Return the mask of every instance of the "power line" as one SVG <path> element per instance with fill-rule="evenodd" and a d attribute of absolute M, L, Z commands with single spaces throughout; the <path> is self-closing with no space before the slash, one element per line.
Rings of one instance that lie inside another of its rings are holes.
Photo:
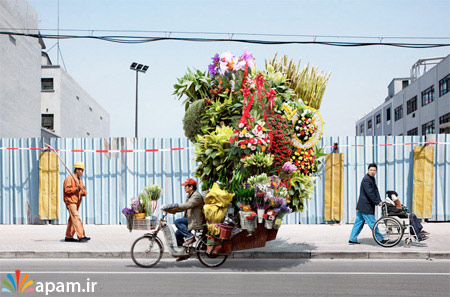
<path fill-rule="evenodd" d="M 450 46 L 450 43 L 415 43 L 393 42 L 383 42 L 383 38 L 380 38 L 379 42 L 359 42 L 337 41 L 317 41 L 317 39 L 308 41 L 288 40 L 267 40 L 245 39 L 237 39 L 232 36 L 229 38 L 204 38 L 182 37 L 161 37 L 139 36 L 123 36 L 119 35 L 107 36 L 83 35 L 37 34 L 10 32 L 0 31 L 0 34 L 7 35 L 13 35 L 37 38 L 52 39 L 94 39 L 117 43 L 132 44 L 146 43 L 171 40 L 176 41 L 205 42 L 233 42 L 254 44 L 271 45 L 294 44 L 313 44 L 333 46 L 348 47 L 374 46 L 378 45 L 405 48 L 418 48 L 416 49 L 445 47 Z"/>
<path fill-rule="evenodd" d="M 430 36 L 374 36 L 352 35 L 330 35 L 308 34 L 292 34 L 270 33 L 256 33 L 234 32 L 218 32 L 196 31 L 182 31 L 160 30 L 136 30 L 96 29 L 61 29 L 43 28 L 39 29 L 33 28 L 0 28 L 0 30 L 35 31 L 49 31 L 80 32 L 86 32 L 92 34 L 96 32 L 137 33 L 151 33 L 164 34 L 164 37 L 171 37 L 172 34 L 181 34 L 204 35 L 210 35 L 239 36 L 256 36 L 279 37 L 321 38 L 334 38 L 339 39 L 343 38 L 352 39 L 374 39 L 378 40 L 391 39 L 418 40 L 450 40 L 450 36 L 438 36 L 434 37 Z"/>

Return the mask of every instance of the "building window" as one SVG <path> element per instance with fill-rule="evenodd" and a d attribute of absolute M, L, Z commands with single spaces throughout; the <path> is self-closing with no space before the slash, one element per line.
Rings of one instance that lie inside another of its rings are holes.
<path fill-rule="evenodd" d="M 412 129 L 408 131 L 407 130 L 407 135 L 411 135 L 410 136 L 414 135 L 418 135 L 418 129 L 417 127 L 413 129 Z"/>
<path fill-rule="evenodd" d="M 450 122 L 450 112 L 444 115 L 439 118 L 439 124 L 444 124 Z"/>
<path fill-rule="evenodd" d="M 386 120 L 388 123 L 391 119 L 391 108 L 388 108 L 386 111 Z"/>
<path fill-rule="evenodd" d="M 442 125 L 448 123 L 450 123 L 450 112 L 444 115 L 439 118 L 439 124 Z M 450 134 L 450 127 L 447 126 L 439 129 L 439 133 L 446 133 Z"/>
<path fill-rule="evenodd" d="M 447 75 L 447 76 L 439 81 L 439 96 L 443 96 L 445 94 L 449 92 L 449 88 L 450 74 Z"/>
<path fill-rule="evenodd" d="M 42 118 L 41 125 L 42 127 L 53 131 L 54 129 L 54 115 L 52 114 L 42 114 Z"/>
<path fill-rule="evenodd" d="M 360 127 L 360 133 L 364 133 L 364 124 L 361 124 Z"/>
<path fill-rule="evenodd" d="M 422 125 L 422 135 L 430 134 L 434 134 L 435 126 L 434 120 L 431 121 L 426 123 Z"/>
<path fill-rule="evenodd" d="M 417 96 L 414 97 L 407 101 L 407 113 L 408 115 L 413 112 L 417 110 Z"/>
<path fill-rule="evenodd" d="M 402 89 L 406 88 L 409 84 L 409 81 L 407 80 L 403 80 L 402 83 Z"/>
<path fill-rule="evenodd" d="M 403 117 L 403 110 L 402 105 L 401 105 L 397 107 L 394 112 L 395 121 L 397 121 Z"/>
<path fill-rule="evenodd" d="M 422 106 L 428 105 L 434 101 L 434 86 L 432 86 L 428 88 L 421 93 L 422 102 Z"/>
<path fill-rule="evenodd" d="M 41 81 L 41 90 L 44 91 L 53 91 L 54 89 L 54 87 L 53 78 L 42 78 Z"/>
<path fill-rule="evenodd" d="M 372 120 L 369 120 L 368 123 L 368 129 L 369 131 L 372 127 Z"/>
<path fill-rule="evenodd" d="M 379 126 L 381 122 L 381 114 L 378 114 L 376 117 L 376 125 Z"/>

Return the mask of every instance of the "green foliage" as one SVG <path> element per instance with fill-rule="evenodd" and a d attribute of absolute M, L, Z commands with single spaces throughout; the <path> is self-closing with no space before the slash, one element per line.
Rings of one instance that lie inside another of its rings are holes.
<path fill-rule="evenodd" d="M 163 189 L 158 186 L 160 185 L 154 184 L 149 184 L 144 190 L 148 195 L 150 200 L 155 201 L 157 201 L 161 196 L 163 192 Z"/>
<path fill-rule="evenodd" d="M 237 205 L 240 203 L 247 205 L 251 204 L 255 195 L 255 189 L 252 187 L 246 188 L 242 186 L 238 186 L 240 187 L 236 188 L 234 193 L 235 195 L 233 198 L 233 202 Z"/>
<path fill-rule="evenodd" d="M 201 129 L 203 135 L 210 133 L 215 130 L 217 126 L 224 126 L 222 125 L 228 126 L 231 124 L 232 120 L 236 114 L 236 110 L 232 108 L 232 102 L 231 97 L 223 102 L 219 101 L 214 101 L 209 105 L 205 107 L 205 111 L 202 116 L 201 121 L 202 128 Z"/>
<path fill-rule="evenodd" d="M 266 154 L 262 152 L 256 152 L 256 153 L 246 157 L 240 161 L 244 164 L 244 166 L 249 173 L 249 175 L 258 175 L 268 171 L 268 169 L 272 166 L 274 158 L 272 154 Z"/>
<path fill-rule="evenodd" d="M 187 97 L 183 102 L 186 111 L 192 103 L 198 100 L 203 99 L 211 99 L 210 87 L 211 85 L 211 79 L 207 71 L 203 72 L 198 70 L 191 71 L 188 67 L 188 72 L 181 78 L 177 79 L 178 83 L 173 86 L 175 90 L 174 91 L 173 95 L 176 95 L 179 101 L 183 96 Z"/>
<path fill-rule="evenodd" d="M 203 136 L 197 136 L 197 142 L 195 148 L 195 161 L 199 163 L 194 176 L 201 179 L 202 183 L 209 185 L 216 181 L 228 182 L 234 171 L 237 164 L 237 160 L 231 159 L 229 154 L 231 145 L 229 139 L 233 133 L 232 128 L 224 126 L 226 127 L 217 127 L 215 131 L 210 134 Z"/>
<path fill-rule="evenodd" d="M 294 211 L 303 211 L 304 203 L 305 200 L 309 199 L 314 192 L 315 186 L 315 181 L 316 177 L 311 176 L 302 174 L 298 171 L 295 171 L 290 181 L 291 186 L 289 189 L 290 202 L 290 206 Z"/>
<path fill-rule="evenodd" d="M 201 120 L 205 113 L 206 106 L 204 100 L 197 100 L 191 104 L 187 110 L 183 119 L 183 127 L 186 137 L 192 142 L 196 142 L 196 135 L 202 134 L 202 126 L 203 124 Z"/>
<path fill-rule="evenodd" d="M 255 186 L 257 184 L 269 184 L 271 180 L 270 179 L 267 175 L 268 174 L 264 173 L 256 176 L 250 176 L 252 177 L 248 178 L 247 183 L 251 185 L 251 186 Z"/>

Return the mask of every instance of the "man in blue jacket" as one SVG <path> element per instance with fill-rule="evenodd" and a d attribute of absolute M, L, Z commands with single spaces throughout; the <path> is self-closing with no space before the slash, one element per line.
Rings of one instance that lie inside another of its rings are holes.
<path fill-rule="evenodd" d="M 356 239 L 362 230 L 365 222 L 366 222 L 372 230 L 376 221 L 374 216 L 375 210 L 376 205 L 382 206 L 382 202 L 380 196 L 374 177 L 377 171 L 377 166 L 373 163 L 368 166 L 368 173 L 364 177 L 361 184 L 359 197 L 356 209 L 357 210 L 356 217 L 349 241 L 350 244 L 359 244 Z M 379 241 L 384 241 L 383 236 L 376 227 L 375 235 Z"/>

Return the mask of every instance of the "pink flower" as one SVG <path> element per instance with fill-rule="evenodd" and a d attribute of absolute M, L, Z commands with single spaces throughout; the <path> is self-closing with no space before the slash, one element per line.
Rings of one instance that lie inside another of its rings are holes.
<path fill-rule="evenodd" d="M 251 146 L 251 150 L 253 151 L 256 150 L 256 146 Z"/>
<path fill-rule="evenodd" d="M 243 124 L 242 122 L 238 124 L 238 126 L 239 128 L 243 128 L 244 126 L 244 122 Z"/>
<path fill-rule="evenodd" d="M 250 138 L 251 137 L 250 133 L 246 133 L 245 136 L 245 137 Z"/>
<path fill-rule="evenodd" d="M 244 134 L 243 133 L 239 133 L 239 137 L 243 138 L 244 136 Z"/>

